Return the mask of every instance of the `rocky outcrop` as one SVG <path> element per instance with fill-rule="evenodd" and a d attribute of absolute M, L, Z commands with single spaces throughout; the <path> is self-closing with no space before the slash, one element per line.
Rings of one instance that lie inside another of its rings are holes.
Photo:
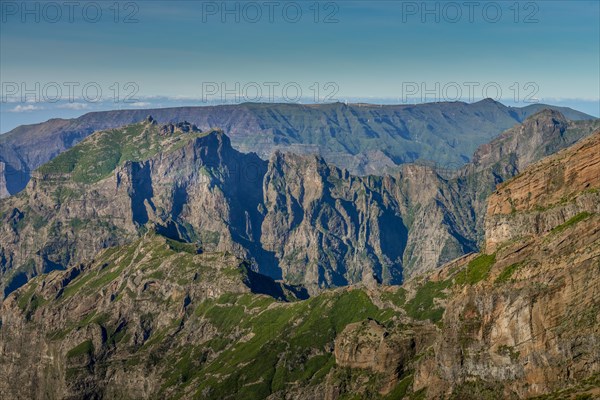
<path fill-rule="evenodd" d="M 499 137 L 484 145 L 480 146 L 473 156 L 473 161 L 462 168 L 457 179 L 458 184 L 464 191 L 465 195 L 460 198 L 463 209 L 472 210 L 473 217 L 467 224 L 473 228 L 473 234 L 477 242 L 482 244 L 484 236 L 484 221 L 488 205 L 487 199 L 495 190 L 497 186 L 524 171 L 529 165 L 570 146 L 582 139 L 591 135 L 600 129 L 600 122 L 578 123 L 568 120 L 559 112 L 548 109 L 543 109 L 530 117 L 520 124 L 502 133 Z"/>
<path fill-rule="evenodd" d="M 570 393 L 590 393 L 585 381 L 593 382 L 600 372 L 599 331 L 600 302 L 597 295 L 600 288 L 600 225 L 598 165 L 600 150 L 600 133 L 530 167 L 521 175 L 501 186 L 490 199 L 486 224 L 486 255 L 446 267 L 444 274 L 436 274 L 451 291 L 446 301 L 442 328 L 431 355 L 422 359 L 415 375 L 414 390 L 425 389 L 429 398 L 470 398 L 477 393 L 479 397 L 527 398 L 573 387 Z"/>
<path fill-rule="evenodd" d="M 199 243 L 207 251 L 230 251 L 253 261 L 256 269 L 274 278 L 306 286 L 313 293 L 320 288 L 362 282 L 369 284 L 401 282 L 404 263 L 418 267 L 439 262 L 437 252 L 414 258 L 426 229 L 443 231 L 433 236 L 439 240 L 455 240 L 447 224 L 432 225 L 444 219 L 443 211 L 434 212 L 437 187 L 441 180 L 433 170 L 424 167 L 410 168 L 394 177 L 357 177 L 327 164 L 321 157 L 276 153 L 268 163 L 252 154 L 239 153 L 232 148 L 227 137 L 218 130 L 204 134 L 178 131 L 168 136 L 161 135 L 163 129 L 151 120 L 119 130 L 98 133 L 36 172 L 33 180 L 25 192 L 2 203 L 4 223 L 1 230 L 4 277 L 3 281 L 5 295 L 36 274 L 64 268 L 90 258 L 102 248 L 131 241 L 151 225 L 177 239 Z M 119 151 L 124 151 L 131 141 L 139 142 L 140 151 L 157 153 L 144 158 L 132 153 L 131 160 L 102 169 L 89 169 L 86 165 L 110 160 L 114 144 L 123 142 Z M 406 222 L 411 217 L 416 230 L 411 235 Z M 429 207 L 413 210 L 417 202 L 428 203 Z M 73 163 L 71 157 L 81 157 L 87 157 Z"/>
<path fill-rule="evenodd" d="M 600 186 L 600 153 L 598 146 L 600 134 L 595 134 L 579 143 L 544 160 L 509 182 L 502 185 L 490 196 L 486 224 L 486 244 L 488 252 L 493 252 L 501 243 L 527 236 L 535 236 L 545 233 L 582 213 L 600 213 L 600 203 L 597 190 Z"/>
<path fill-rule="evenodd" d="M 239 153 L 232 148 L 228 138 L 219 131 L 205 134 L 179 129 L 165 137 L 161 132 L 169 129 L 147 120 L 122 132 L 140 131 L 127 141 L 140 141 L 152 138 L 147 148 L 162 146 L 161 152 L 147 159 L 126 161 L 104 175 L 96 176 L 95 170 L 83 173 L 83 160 L 70 173 L 57 172 L 70 162 L 71 153 L 66 153 L 38 172 L 24 194 L 5 202 L 2 246 L 5 294 L 10 292 L 36 274 L 64 268 L 91 257 L 103 248 L 132 240 L 151 225 L 173 238 L 200 243 L 203 249 L 211 251 L 230 251 L 252 260 L 260 272 L 314 289 L 322 285 L 343 285 L 350 282 L 383 280 L 399 282 L 401 278 L 401 253 L 382 240 L 380 230 L 384 229 L 390 240 L 404 242 L 401 217 L 387 221 L 384 216 L 397 214 L 395 202 L 383 203 L 367 182 L 327 165 L 320 158 L 278 154 L 268 163 L 251 154 Z M 101 162 L 110 156 L 110 150 L 98 149 L 105 133 L 99 133 L 77 147 L 81 153 L 97 154 L 92 162 Z M 364 193 L 363 200 L 354 202 L 361 189 Z"/>
<path fill-rule="evenodd" d="M 414 331 L 406 328 L 390 331 L 375 320 L 368 320 L 347 325 L 336 338 L 334 346 L 334 352 L 337 366 L 355 369 L 366 369 L 383 375 L 382 384 L 379 388 L 380 394 L 387 394 L 396 386 L 400 378 L 408 372 L 415 355 L 420 353 L 429 346 L 433 335 L 433 330 L 426 326 L 418 327 Z"/>
<path fill-rule="evenodd" d="M 172 135 L 177 132 L 178 133 L 196 133 L 201 132 L 196 125 L 190 123 L 186 121 L 180 122 L 175 124 L 171 123 L 166 124 L 161 126 L 160 130 L 160 134 L 165 136 Z M 149 116 L 147 120 L 153 123 L 157 123 L 152 116 Z"/>
<path fill-rule="evenodd" d="M 569 122 L 560 112 L 547 109 L 541 111 L 522 123 L 504 132 L 489 143 L 481 146 L 473 155 L 473 163 L 476 167 L 485 168 L 513 155 L 514 161 L 514 167 L 521 171 L 530 164 L 544 157 L 570 145 L 577 137 L 573 138 L 568 132 Z"/>
<path fill-rule="evenodd" d="M 6 177 L 6 167 L 5 163 L 1 162 L 0 163 L 0 198 L 4 198 L 9 196 L 10 194 L 8 191 Z"/>

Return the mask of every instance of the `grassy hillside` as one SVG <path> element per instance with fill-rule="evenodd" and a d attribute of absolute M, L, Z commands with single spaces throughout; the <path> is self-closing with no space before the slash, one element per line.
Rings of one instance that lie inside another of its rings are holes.
<path fill-rule="evenodd" d="M 73 148 L 61 154 L 48 163 L 40 167 L 38 171 L 41 175 L 50 174 L 69 174 L 73 181 L 83 183 L 94 183 L 108 176 L 117 166 L 121 165 L 126 161 L 145 161 L 160 153 L 176 149 L 191 140 L 208 134 L 211 132 L 189 132 L 175 131 L 173 135 L 161 135 L 159 125 L 142 122 L 117 129 L 108 130 L 99 135 L 92 135 Z"/>
<path fill-rule="evenodd" d="M 290 389 L 324 385 L 327 377 L 348 385 L 358 380 L 364 383 L 365 398 L 385 398 L 377 392 L 385 381 L 382 375 L 367 370 L 357 371 L 337 367 L 332 351 L 333 341 L 348 324 L 369 319 L 377 320 L 391 330 L 408 328 L 394 289 L 382 297 L 359 288 L 338 289 L 304 301 L 297 301 L 290 292 L 284 301 L 255 292 L 244 263 L 228 254 L 216 253 L 197 254 L 197 250 L 152 233 L 130 245 L 108 249 L 98 256 L 91 265 L 38 277 L 16 292 L 12 300 L 25 319 L 27 330 L 44 326 L 42 334 L 52 352 L 58 352 L 66 367 L 63 378 L 68 387 L 91 379 L 96 383 L 78 394 L 106 391 L 102 382 L 112 374 L 150 374 L 156 378 L 155 394 L 160 397 L 216 399 L 239 398 L 258 399 Z M 419 318 L 426 319 L 430 314 L 413 311 L 434 297 L 424 285 L 406 307 Z M 48 315 L 65 315 L 64 319 L 55 320 Z M 102 331 L 101 338 L 95 337 L 94 330 Z"/>

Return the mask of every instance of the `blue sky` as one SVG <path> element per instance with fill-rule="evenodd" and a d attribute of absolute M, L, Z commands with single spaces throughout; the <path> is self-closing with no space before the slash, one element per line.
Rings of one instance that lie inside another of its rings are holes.
<path fill-rule="evenodd" d="M 174 105 L 247 100 L 295 100 L 301 91 L 300 101 L 355 100 L 396 103 L 441 100 L 471 101 L 492 96 L 507 104 L 522 106 L 534 101 L 571 106 L 600 117 L 600 1 L 481 2 L 470 10 L 464 2 L 336 1 L 332 2 L 282 1 L 270 11 L 263 1 L 252 2 L 150 1 L 120 2 L 117 16 L 114 1 L 81 2 L 73 11 L 73 22 L 69 21 L 69 11 L 59 0 L 60 18 L 57 9 L 36 1 L 27 1 L 30 13 L 24 13 L 22 2 L 2 2 L 0 29 L 0 78 L 2 82 L 1 133 L 21 123 L 37 122 L 52 117 L 72 117 L 90 110 Z M 56 103 L 47 102 L 54 94 L 54 81 L 63 91 Z M 78 84 L 71 99 L 64 81 Z M 23 99 L 22 84 L 34 92 Z M 92 86 L 92 95 L 81 93 L 84 85 Z M 102 89 L 102 96 L 95 97 L 95 87 Z M 223 4 L 234 12 L 224 13 Z M 125 103 L 127 93 L 136 93 Z M 103 14 L 96 18 L 98 8 Z"/>

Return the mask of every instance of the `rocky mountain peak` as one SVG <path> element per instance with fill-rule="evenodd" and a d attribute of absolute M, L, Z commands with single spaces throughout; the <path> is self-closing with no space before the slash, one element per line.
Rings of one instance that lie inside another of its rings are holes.
<path fill-rule="evenodd" d="M 324 159 L 318 155 L 314 154 L 299 154 L 277 150 L 270 158 L 269 162 L 273 167 L 278 168 L 285 166 L 288 168 L 296 170 L 300 170 L 309 168 L 315 171 L 320 171 L 328 167 L 328 166 Z"/>
<path fill-rule="evenodd" d="M 182 122 L 176 123 L 169 123 L 161 126 L 160 130 L 160 134 L 164 136 L 171 135 L 178 133 L 197 133 L 201 131 L 197 126 L 186 121 Z M 153 119 L 149 122 L 153 123 L 154 121 Z"/>
<path fill-rule="evenodd" d="M 573 138 L 565 137 L 564 133 L 569 126 L 569 122 L 561 112 L 555 110 L 544 109 L 527 118 L 523 123 L 505 131 L 490 143 L 480 146 L 473 156 L 473 163 L 480 168 L 487 168 L 512 154 L 521 161 L 515 167 L 521 170 L 532 162 L 561 148 L 566 147 L 577 140 Z"/>
<path fill-rule="evenodd" d="M 523 121 L 523 125 L 526 130 L 530 126 L 536 125 L 539 126 L 549 125 L 561 127 L 566 127 L 568 123 L 568 119 L 559 111 L 546 108 L 530 116 Z"/>

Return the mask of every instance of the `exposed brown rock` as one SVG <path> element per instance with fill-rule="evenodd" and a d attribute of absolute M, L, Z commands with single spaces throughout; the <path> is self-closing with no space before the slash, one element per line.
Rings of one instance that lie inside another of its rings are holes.
<path fill-rule="evenodd" d="M 512 180 L 499 186 L 495 193 L 490 196 L 486 224 L 486 244 L 488 252 L 493 252 L 500 243 L 517 238 L 532 235 L 537 235 L 550 230 L 582 212 L 600 212 L 600 201 L 598 201 L 598 190 L 600 186 L 600 132 L 571 147 L 545 159 Z"/>
<path fill-rule="evenodd" d="M 415 374 L 414 390 L 426 388 L 429 398 L 463 397 L 480 390 L 481 396 L 493 394 L 505 398 L 527 398 L 563 389 L 595 377 L 600 371 L 600 296 L 600 225 L 598 163 L 600 152 L 600 132 L 565 151 L 531 166 L 521 175 L 501 186 L 489 200 L 486 239 L 488 253 L 495 252 L 495 260 L 481 282 L 453 287 L 452 295 L 446 301 L 442 329 L 431 354 L 420 361 Z M 467 267 L 468 260 L 460 260 L 434 276 L 438 279 L 453 279 Z M 562 182 L 554 186 L 552 179 Z"/>
<path fill-rule="evenodd" d="M 4 162 L 0 162 L 0 198 L 4 198 L 9 196 L 10 194 L 8 191 L 6 177 L 6 165 Z"/>
<path fill-rule="evenodd" d="M 402 373 L 404 364 L 414 356 L 414 339 L 408 338 L 402 343 L 390 339 L 389 334 L 377 321 L 370 320 L 363 322 L 348 325 L 340 335 L 336 338 L 335 347 L 336 362 L 339 366 L 344 367 L 367 369 L 388 375 L 388 384 L 380 390 L 386 394 L 395 385 L 398 376 Z"/>

